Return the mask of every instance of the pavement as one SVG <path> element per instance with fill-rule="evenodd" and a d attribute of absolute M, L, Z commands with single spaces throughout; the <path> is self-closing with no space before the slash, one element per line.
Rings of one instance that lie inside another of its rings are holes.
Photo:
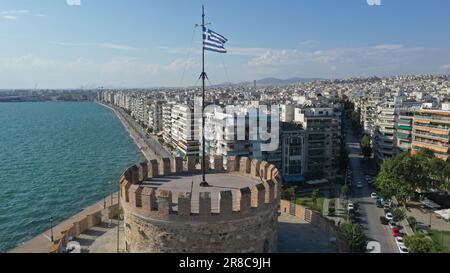
<path fill-rule="evenodd" d="M 380 243 L 382 253 L 398 253 L 398 250 L 393 236 L 392 236 L 388 226 L 382 225 L 379 218 L 384 215 L 383 209 L 377 208 L 376 205 L 376 200 L 371 198 L 370 194 L 375 190 L 370 188 L 365 179 L 362 163 L 363 158 L 360 154 L 361 149 L 360 147 L 359 140 L 353 133 L 349 122 L 346 122 L 346 144 L 349 156 L 353 179 L 353 188 L 350 194 L 351 201 L 360 203 L 359 210 L 360 214 L 358 222 L 363 226 L 366 236 L 372 241 L 376 241 Z M 359 181 L 363 184 L 363 188 L 357 190 L 356 185 Z"/>
<path fill-rule="evenodd" d="M 338 253 L 337 248 L 335 244 L 331 243 L 328 234 L 321 231 L 316 227 L 304 221 L 297 217 L 282 212 L 278 220 L 278 253 Z"/>
<path fill-rule="evenodd" d="M 172 158 L 172 156 L 161 144 L 155 136 L 146 133 L 142 126 L 138 124 L 135 120 L 122 109 L 116 106 L 99 103 L 102 105 L 113 110 L 116 115 L 123 125 L 127 130 L 132 138 L 143 154 L 148 161 L 155 159 L 168 158 Z"/>

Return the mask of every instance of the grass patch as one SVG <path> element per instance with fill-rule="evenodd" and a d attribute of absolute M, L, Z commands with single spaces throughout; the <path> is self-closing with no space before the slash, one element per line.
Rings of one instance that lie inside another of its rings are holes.
<path fill-rule="evenodd" d="M 431 239 L 432 239 L 436 246 L 436 250 L 439 252 L 444 253 L 450 253 L 450 231 L 443 231 L 431 230 L 430 235 Z"/>
<path fill-rule="evenodd" d="M 325 198 L 322 197 L 317 199 L 316 204 L 317 202 L 317 206 L 314 205 L 311 198 L 309 197 L 302 197 L 296 199 L 296 204 L 301 205 L 309 209 L 313 210 L 318 211 L 322 214 L 323 208 L 323 203 L 325 199 Z"/>

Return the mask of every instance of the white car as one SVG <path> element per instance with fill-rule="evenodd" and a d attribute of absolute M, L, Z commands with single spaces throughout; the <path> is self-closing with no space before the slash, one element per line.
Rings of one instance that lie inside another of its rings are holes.
<path fill-rule="evenodd" d="M 402 253 L 409 253 L 409 251 L 405 244 L 401 243 L 396 244 L 398 245 L 399 252 Z"/>
<path fill-rule="evenodd" d="M 349 203 L 347 206 L 347 208 L 350 212 L 350 210 L 354 210 L 354 204 L 353 203 Z"/>
<path fill-rule="evenodd" d="M 395 222 L 391 221 L 390 220 L 388 224 L 389 228 L 393 229 L 391 228 L 398 228 L 398 226 Z"/>
<path fill-rule="evenodd" d="M 390 213 L 388 213 L 385 215 L 386 219 L 390 220 L 389 221 L 393 220 L 393 216 L 392 213 L 388 212 Z"/>
<path fill-rule="evenodd" d="M 402 244 L 404 244 L 404 240 L 403 237 L 399 236 L 397 237 L 395 237 L 395 238 L 397 245 Z"/>
<path fill-rule="evenodd" d="M 371 198 L 373 199 L 377 199 L 378 195 L 377 197 L 377 193 L 371 193 Z"/>

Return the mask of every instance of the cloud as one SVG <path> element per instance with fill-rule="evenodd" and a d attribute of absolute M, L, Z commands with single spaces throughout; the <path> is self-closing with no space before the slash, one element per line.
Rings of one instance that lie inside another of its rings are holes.
<path fill-rule="evenodd" d="M 18 15 L 25 14 L 29 13 L 31 11 L 27 10 L 10 10 L 6 11 L 1 11 L 0 14 L 1 17 L 8 20 L 14 20 L 18 19 Z"/>
<path fill-rule="evenodd" d="M 441 65 L 443 60 L 450 62 L 450 49 L 415 47 L 408 47 L 401 45 L 384 44 L 366 47 L 352 48 L 342 48 L 325 50 L 309 51 L 298 49 L 271 49 L 258 56 L 249 59 L 246 65 L 246 69 L 251 75 L 262 76 L 268 76 L 266 75 L 287 77 L 294 76 L 306 76 L 336 78 L 343 78 L 351 76 L 359 76 L 409 74 L 439 73 L 439 67 L 445 68 Z"/>
<path fill-rule="evenodd" d="M 3 18 L 9 20 L 15 20 L 18 18 L 16 16 L 12 15 L 4 15 Z"/>
<path fill-rule="evenodd" d="M 52 44 L 61 46 L 74 47 L 94 47 L 111 49 L 125 51 L 134 51 L 139 50 L 139 48 L 131 47 L 126 45 L 109 43 L 77 43 L 57 42 L 49 42 Z"/>
<path fill-rule="evenodd" d="M 139 58 L 114 58 L 104 62 L 95 61 L 84 58 L 79 58 L 68 61 L 63 61 L 29 54 L 23 56 L 0 58 L 0 85 L 4 88 L 26 88 L 34 86 L 37 82 L 41 86 L 47 88 L 54 88 L 77 87 L 81 85 L 91 84 L 95 83 L 103 86 L 122 87 L 174 86 L 179 85 L 182 72 L 185 68 L 192 70 L 186 75 L 184 83 L 189 84 L 193 83 L 198 77 L 198 72 L 201 68 L 201 62 L 192 58 L 187 60 L 183 59 L 176 59 L 165 64 L 151 63 Z"/>
<path fill-rule="evenodd" d="M 67 5 L 72 6 L 81 6 L 81 0 L 66 0 Z"/>
<path fill-rule="evenodd" d="M 380 6 L 381 4 L 381 0 L 366 0 L 367 4 L 371 6 Z"/>
<path fill-rule="evenodd" d="M 450 64 L 443 64 L 442 67 L 444 69 L 450 69 Z"/>
<path fill-rule="evenodd" d="M 314 47 L 319 45 L 320 43 L 319 41 L 313 40 L 305 40 L 307 41 L 303 41 L 299 42 L 299 46 L 302 47 Z"/>

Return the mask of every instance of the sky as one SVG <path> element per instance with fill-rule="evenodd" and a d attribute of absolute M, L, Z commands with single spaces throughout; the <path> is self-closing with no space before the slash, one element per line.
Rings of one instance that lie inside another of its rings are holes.
<path fill-rule="evenodd" d="M 248 81 L 269 77 L 285 78 L 300 77 L 338 78 L 414 74 L 450 74 L 450 16 L 450 1 L 432 0 L 248 0 L 239 1 L 227 0 L 58 0 L 0 0 L 0 89 L 17 88 L 121 88 L 193 86 L 197 84 L 201 69 L 201 30 L 194 25 L 201 23 L 201 5 L 205 5 L 207 26 L 227 38 L 228 54 L 206 53 L 206 70 L 210 80 L 208 84 Z"/>

